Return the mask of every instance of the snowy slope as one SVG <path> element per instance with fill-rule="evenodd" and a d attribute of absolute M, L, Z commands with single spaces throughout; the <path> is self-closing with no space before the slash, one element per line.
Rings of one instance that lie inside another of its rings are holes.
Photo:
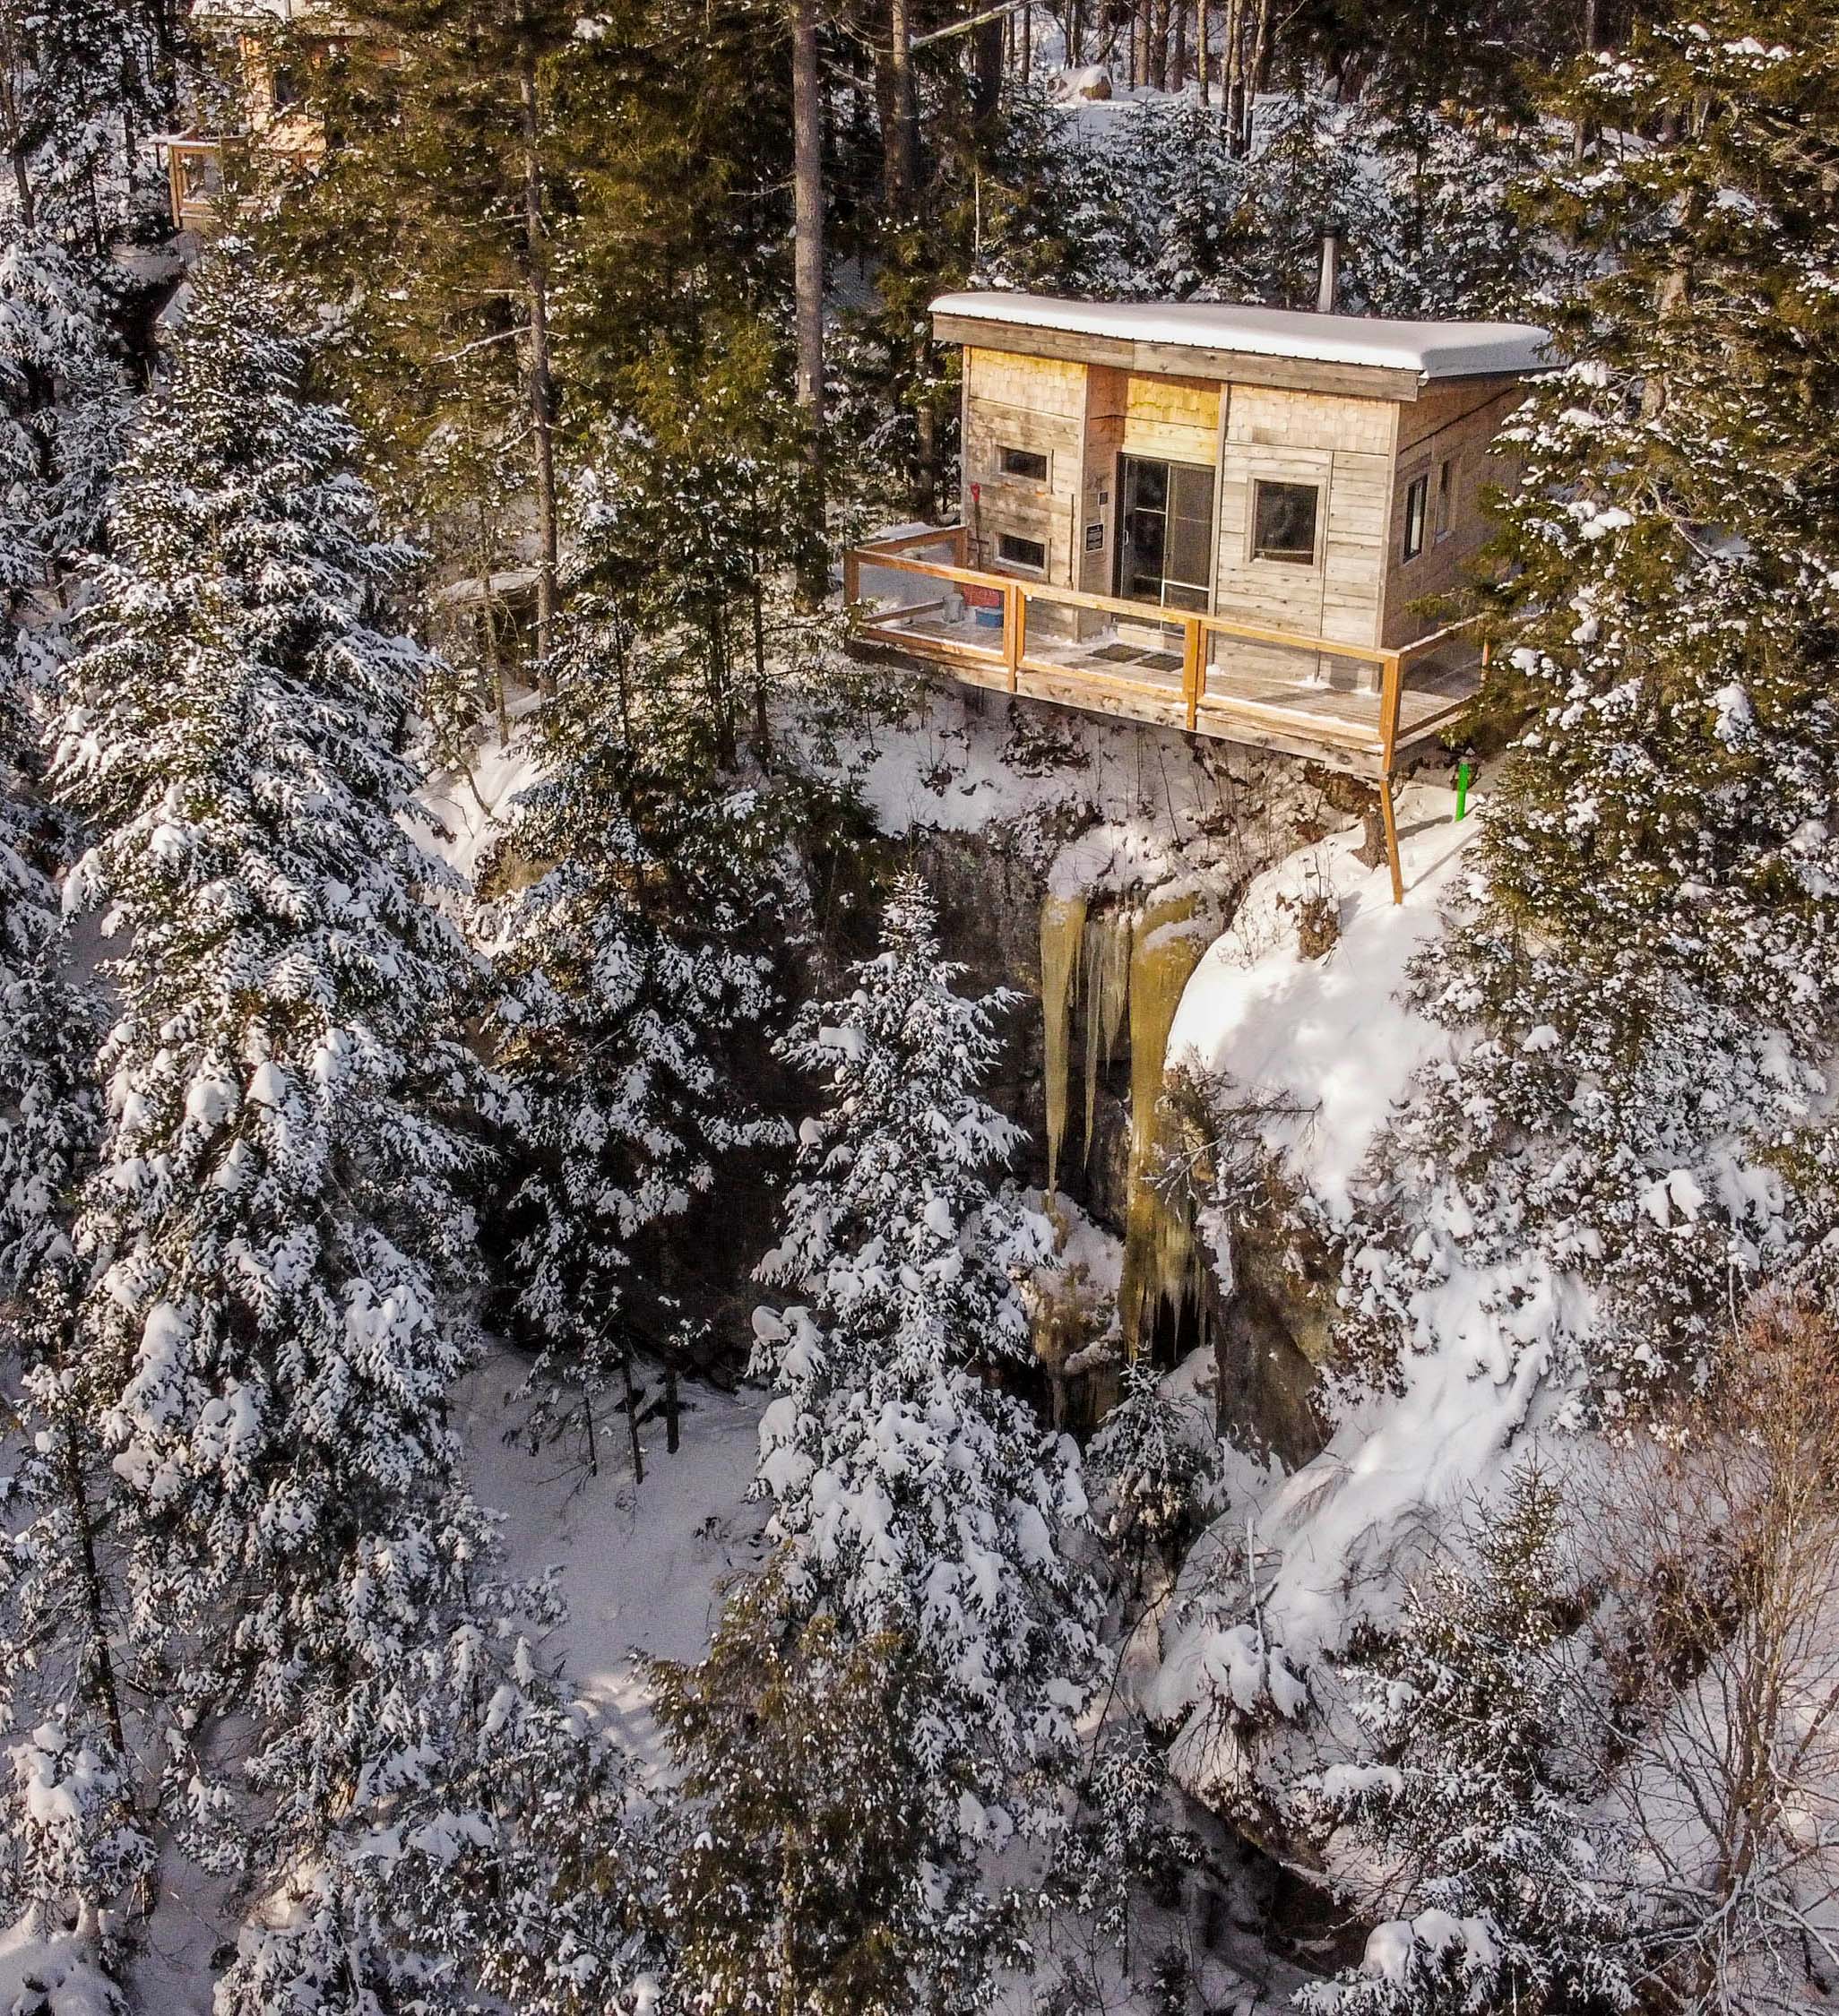
<path fill-rule="evenodd" d="M 1254 883 L 1231 925 L 1208 952 L 1188 984 L 1170 1038 L 1170 1063 L 1191 1062 L 1255 1095 L 1270 1095 L 1312 1112 L 1308 1121 L 1266 1123 L 1265 1139 L 1294 1161 L 1296 1174 L 1343 1211 L 1349 1185 L 1379 1126 L 1441 1036 L 1399 999 L 1407 965 L 1438 928 L 1438 910 L 1468 846 L 1479 831 L 1484 809 L 1456 825 L 1453 793 L 1414 784 L 1400 794 L 1398 813 L 1407 901 L 1393 904 L 1387 877 L 1353 858 L 1360 835 L 1350 830 L 1288 857 Z M 1320 892 L 1337 904 L 1342 934 L 1338 945 L 1320 962 L 1299 958 L 1291 905 Z"/>
<path fill-rule="evenodd" d="M 1267 1649 L 1311 1681 L 1318 1705 L 1332 1702 L 1333 1681 L 1323 1667 L 1357 1618 L 1389 1615 L 1403 1581 L 1465 1502 L 1491 1492 L 1526 1436 L 1552 1417 L 1563 1396 L 1550 1390 L 1541 1342 L 1558 1311 L 1534 1297 L 1519 1311 L 1520 1335 L 1508 1340 L 1484 1308 L 1492 1283 L 1455 1270 L 1422 1315 L 1423 1348 L 1402 1366 L 1402 1391 L 1343 1396 L 1337 1427 L 1323 1453 L 1293 1473 L 1244 1464 L 1230 1510 L 1190 1555 L 1160 1668 L 1139 1692 L 1154 1718 L 1179 1725 L 1177 1769 L 1198 1790 L 1239 1781 L 1244 1761 L 1217 1706 L 1222 1693 L 1244 1692 L 1241 1633 L 1249 1598 L 1242 1562 L 1249 1541 Z M 1439 908 L 1486 814 L 1485 804 L 1457 827 L 1450 793 L 1415 785 L 1400 800 L 1406 902 L 1394 908 L 1386 883 L 1351 857 L 1358 835 L 1337 835 L 1282 862 L 1255 884 L 1239 918 L 1195 972 L 1179 1013 L 1170 1049 L 1226 1075 L 1253 1095 L 1278 1095 L 1308 1116 L 1263 1121 L 1264 1140 L 1331 1225 L 1348 1222 L 1351 1190 L 1377 1133 L 1416 1070 L 1449 1039 L 1398 998 L 1409 961 L 1437 931 Z M 1319 891 L 1337 899 L 1343 935 L 1323 961 L 1302 960 L 1287 903 Z M 1580 1292 L 1558 1280 L 1551 1296 Z"/>

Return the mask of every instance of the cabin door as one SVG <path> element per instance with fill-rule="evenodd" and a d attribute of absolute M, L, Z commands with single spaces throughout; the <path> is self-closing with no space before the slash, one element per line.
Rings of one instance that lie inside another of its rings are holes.
<path fill-rule="evenodd" d="M 1118 460 L 1119 521 L 1115 591 L 1119 597 L 1169 608 L 1204 612 L 1207 609 L 1212 576 L 1214 470 L 1125 453 Z"/>

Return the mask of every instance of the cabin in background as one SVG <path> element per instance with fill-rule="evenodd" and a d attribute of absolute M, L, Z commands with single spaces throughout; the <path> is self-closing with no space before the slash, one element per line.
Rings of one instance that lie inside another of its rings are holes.
<path fill-rule="evenodd" d="M 309 105 L 308 72 L 333 56 L 341 43 L 362 32 L 325 0 L 195 0 L 190 17 L 194 35 L 213 52 L 229 99 L 226 106 L 196 108 L 195 124 L 160 140 L 166 155 L 174 227 L 181 231 L 206 234 L 221 220 L 225 192 L 224 166 L 227 151 L 257 151 L 272 166 L 307 167 L 323 158 L 326 146 L 325 125 Z M 281 30 L 290 30 L 283 48 Z"/>
<path fill-rule="evenodd" d="M 958 524 L 873 543 L 848 556 L 846 593 L 859 606 L 857 648 L 948 670 L 967 683 L 1287 751 L 1373 779 L 1385 788 L 1399 764 L 1432 745 L 1477 689 L 1482 652 L 1470 625 L 1443 627 L 1420 604 L 1452 591 L 1488 537 L 1483 487 L 1509 479 L 1494 441 L 1547 342 L 1542 329 L 1510 323 L 1429 323 L 1203 304 L 1086 304 L 1012 293 L 955 293 L 932 304 L 936 340 L 963 345 L 963 503 Z"/>

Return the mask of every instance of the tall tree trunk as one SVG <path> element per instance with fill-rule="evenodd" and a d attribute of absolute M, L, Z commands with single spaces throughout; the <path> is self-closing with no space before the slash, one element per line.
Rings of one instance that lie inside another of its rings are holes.
<path fill-rule="evenodd" d="M 1242 82 L 1243 0 L 1226 0 L 1226 6 L 1222 62 L 1221 118 L 1230 152 L 1236 156 L 1243 153 L 1242 137 L 1243 121 L 1240 105 Z"/>
<path fill-rule="evenodd" d="M 1032 74 L 1032 0 L 1023 0 L 1021 13 L 1021 33 L 1020 72 L 1024 83 Z"/>
<path fill-rule="evenodd" d="M 823 116 L 816 0 L 792 0 L 791 36 L 794 148 L 794 264 L 797 371 L 796 398 L 806 426 L 806 455 L 813 512 L 820 530 L 824 521 L 824 371 L 825 197 L 823 176 Z M 828 582 L 821 561 L 800 584 L 807 599 L 821 599 Z"/>
<path fill-rule="evenodd" d="M 84 1644 L 78 1661 L 78 1684 L 82 1693 L 99 1702 L 115 1747 L 125 1769 L 130 1762 L 110 1645 L 101 1575 L 95 1544 L 95 1527 L 75 1423 L 65 1419 L 64 1457 L 65 1503 L 77 1529 L 80 1552 Z"/>
<path fill-rule="evenodd" d="M 1582 51 L 1586 56 L 1593 55 L 1597 50 L 1599 36 L 1599 0 L 1584 0 L 1582 35 Z M 1573 148 L 1574 160 L 1579 164 L 1584 160 L 1595 134 L 1594 124 L 1580 112 L 1574 128 Z"/>
<path fill-rule="evenodd" d="M 1256 101 L 1266 87 L 1272 55 L 1273 0 L 1256 0 L 1252 52 L 1244 86 L 1245 152 L 1249 153 L 1255 131 Z"/>
<path fill-rule="evenodd" d="M 525 275 L 529 340 L 528 398 L 534 463 L 534 497 L 538 521 L 537 621 L 538 684 L 544 695 L 553 692 L 551 660 L 557 610 L 559 556 L 558 510 L 554 448 L 555 402 L 549 347 L 546 224 L 544 220 L 537 65 L 534 41 L 527 30 L 520 36 L 518 55 L 523 175 Z"/>
<path fill-rule="evenodd" d="M 990 118 L 1000 106 L 1005 64 L 1005 19 L 1000 16 L 971 31 L 972 61 L 971 107 L 972 118 L 980 124 Z"/>
<path fill-rule="evenodd" d="M 1175 29 L 1173 89 L 1178 91 L 1185 90 L 1188 63 L 1187 34 L 1188 14 L 1187 0 L 1174 0 Z"/>
<path fill-rule="evenodd" d="M 1196 67 L 1201 101 L 1204 107 L 1210 103 L 1210 52 L 1212 13 L 1210 0 L 1197 0 L 1196 32 L 1197 36 Z"/>
<path fill-rule="evenodd" d="M 886 208 L 891 220 L 904 220 L 910 213 L 917 181 L 917 140 L 911 58 L 911 23 L 910 0 L 890 0 L 890 50 L 889 54 L 890 113 L 888 127 L 884 136 L 884 166 Z"/>

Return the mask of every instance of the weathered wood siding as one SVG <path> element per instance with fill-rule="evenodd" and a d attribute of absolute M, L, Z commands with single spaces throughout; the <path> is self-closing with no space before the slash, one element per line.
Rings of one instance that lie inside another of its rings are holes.
<path fill-rule="evenodd" d="M 1081 496 L 1081 547 L 1078 586 L 1086 592 L 1109 595 L 1114 592 L 1114 562 L 1118 510 L 1117 461 L 1124 447 L 1129 409 L 1129 375 L 1124 371 L 1096 365 L 1089 370 L 1084 442 L 1084 464 Z M 1099 527 L 1098 545 L 1087 545 L 1088 529 Z"/>
<path fill-rule="evenodd" d="M 1392 445 L 1399 407 L 1390 401 L 1235 384 L 1229 389 L 1222 448 L 1218 562 L 1213 613 L 1273 627 L 1368 645 L 1377 643 L 1383 595 L 1385 530 L 1389 500 Z M 1261 479 L 1314 484 L 1319 490 L 1317 555 L 1310 564 L 1254 558 L 1251 549 L 1254 485 Z"/>
<path fill-rule="evenodd" d="M 1483 490 L 1512 480 L 1511 459 L 1491 449 L 1498 429 L 1524 394 L 1517 382 L 1491 380 L 1428 391 L 1419 401 L 1401 409 L 1399 446 L 1389 501 L 1382 642 L 1389 647 L 1409 642 L 1439 626 L 1446 616 L 1412 607 L 1421 598 L 1446 596 L 1463 586 L 1467 564 L 1486 543 L 1491 530 L 1481 504 Z M 1427 478 L 1427 521 L 1423 549 L 1410 561 L 1403 557 L 1409 491 L 1413 481 Z M 1450 468 L 1451 504 L 1447 530 L 1439 535 L 1438 522 L 1439 476 L 1446 462 Z"/>
<path fill-rule="evenodd" d="M 1487 536 L 1480 493 L 1507 473 L 1489 444 L 1521 394 L 1515 382 L 1491 379 L 1425 389 L 1417 399 L 1386 396 L 1356 373 L 1343 392 L 1158 375 L 1114 363 L 970 347 L 964 356 L 964 513 L 976 538 L 973 564 L 1097 594 L 1113 593 L 1118 508 L 1118 457 L 1125 452 L 1217 469 L 1214 614 L 1263 626 L 1367 646 L 1394 647 L 1435 626 L 1409 608 L 1415 598 L 1449 591 Z M 1308 565 L 1252 556 L 1253 487 L 1260 479 L 1310 483 L 1319 490 L 1317 551 Z M 1425 550 L 1408 563 L 1402 558 L 1409 483 L 1420 473 L 1429 476 Z M 997 546 L 1004 532 L 1042 543 L 1048 565 L 1039 577 L 1003 561 Z M 1008 446 L 1047 455 L 1047 481 L 1032 483 L 1003 473 L 998 452 Z M 1453 472 L 1449 530 L 1436 536 L 1438 470 L 1447 460 Z M 1085 629 L 1101 619 L 1066 617 Z"/>
<path fill-rule="evenodd" d="M 1075 521 L 1084 472 L 1087 370 L 1084 365 L 973 348 L 965 354 L 965 509 L 980 547 L 980 565 L 1063 586 L 1079 585 L 1075 577 Z M 1004 533 L 1038 540 L 1047 547 L 1048 564 L 1041 577 L 1009 566 L 997 556 L 997 538 Z M 1049 465 L 1047 483 L 1029 482 L 1003 474 L 998 455 L 1004 446 L 1047 454 Z M 974 504 L 970 494 L 973 484 L 980 493 Z"/>

